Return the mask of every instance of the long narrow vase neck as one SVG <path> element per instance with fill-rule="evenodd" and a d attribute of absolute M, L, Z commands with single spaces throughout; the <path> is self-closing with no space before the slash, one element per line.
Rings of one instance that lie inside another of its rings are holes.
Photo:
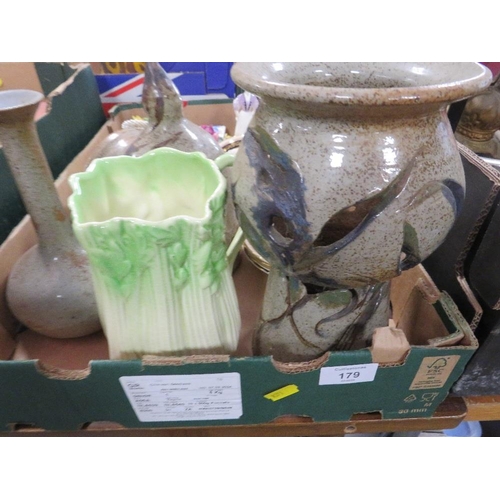
<path fill-rule="evenodd" d="M 48 257 L 75 250 L 78 246 L 72 231 L 69 215 L 65 212 L 55 189 L 51 172 L 40 143 L 33 119 L 38 102 L 6 108 L 0 97 L 0 143 L 3 147 L 4 153 L 26 209 L 31 217 L 38 235 L 40 250 Z"/>

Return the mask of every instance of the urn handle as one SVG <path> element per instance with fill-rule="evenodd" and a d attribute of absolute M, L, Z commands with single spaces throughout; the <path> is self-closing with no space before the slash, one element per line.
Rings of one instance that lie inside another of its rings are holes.
<path fill-rule="evenodd" d="M 235 150 L 233 150 L 228 152 L 224 153 L 216 158 L 215 162 L 217 166 L 221 171 L 228 167 L 233 165 L 234 164 L 235 156 Z"/>

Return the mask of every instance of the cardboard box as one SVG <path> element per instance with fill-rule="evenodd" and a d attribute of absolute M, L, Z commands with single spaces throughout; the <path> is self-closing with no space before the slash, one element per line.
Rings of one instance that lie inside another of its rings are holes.
<path fill-rule="evenodd" d="M 235 97 L 236 87 L 230 76 L 230 70 L 233 63 L 227 62 L 184 62 L 164 62 L 160 63 L 176 86 L 184 101 L 203 100 L 231 100 Z M 101 72 L 94 62 L 93 66 L 104 110 L 107 114 L 114 106 L 127 103 L 141 103 L 144 78 L 144 70 L 137 70 L 146 63 L 101 63 Z M 132 68 L 132 73 L 126 70 Z"/>
<path fill-rule="evenodd" d="M 488 396 L 500 394 L 500 365 L 498 361 L 500 353 L 500 257 L 498 251 L 498 241 L 500 234 L 500 171 L 466 147 L 459 144 L 466 178 L 466 192 L 463 208 L 454 226 L 441 246 L 423 263 L 437 285 L 451 296 L 478 339 L 480 345 L 462 375 L 452 388 L 451 393 L 460 396 Z"/>
<path fill-rule="evenodd" d="M 10 62 L 8 63 L 0 62 L 0 90 L 27 89 L 42 92 L 46 97 L 60 86 L 64 84 L 77 72 L 88 66 L 88 64 L 78 63 L 56 62 Z"/>
<path fill-rule="evenodd" d="M 261 310 L 266 278 L 244 255 L 234 275 L 243 323 L 239 347 L 235 356 L 144 357 L 138 360 L 109 361 L 104 335 L 97 334 L 79 339 L 54 340 L 26 331 L 16 335 L 17 324 L 3 302 L 0 306 L 0 431 L 6 431 L 17 426 L 32 426 L 49 430 L 76 430 L 100 421 L 113 422 L 128 428 L 144 428 L 256 424 L 271 422 L 292 415 L 307 417 L 317 422 L 346 421 L 357 414 L 378 412 L 383 419 L 430 417 L 448 393 L 477 347 L 477 342 L 471 330 L 450 298 L 437 290 L 423 268 L 419 266 L 392 281 L 393 323 L 404 332 L 411 346 L 408 351 L 387 350 L 376 342 L 368 349 L 327 353 L 318 359 L 303 363 L 278 363 L 268 356 L 251 356 L 252 335 Z M 30 221 L 26 217 L 0 248 L 0 290 L 4 290 L 10 267 L 37 240 Z M 71 173 L 84 169 L 101 141 L 115 129 L 122 116 L 108 122 L 62 174 L 56 183 L 63 203 L 70 193 L 66 180 Z M 197 115 L 193 106 L 191 120 Z M 197 122 L 205 123 L 205 116 Z"/>
<path fill-rule="evenodd" d="M 213 103 L 205 101 L 193 101 L 186 104 L 183 108 L 183 116 L 187 119 L 199 125 L 221 125 L 225 127 L 228 134 L 233 136 L 236 123 L 234 110 L 232 102 L 218 103 Z M 110 119 L 108 121 L 106 127 L 110 134 L 120 129 L 123 121 L 137 117 L 141 117 L 145 118 L 147 116 L 141 104 L 135 103 L 124 105 L 120 105 L 112 110 Z"/>
<path fill-rule="evenodd" d="M 14 63 L 0 63 L 0 90 L 26 89 L 41 92 L 43 91 L 35 64 L 30 62 L 18 63 Z"/>

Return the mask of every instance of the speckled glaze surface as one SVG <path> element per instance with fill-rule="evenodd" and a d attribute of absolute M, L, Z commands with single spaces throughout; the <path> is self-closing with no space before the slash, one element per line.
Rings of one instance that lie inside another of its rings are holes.
<path fill-rule="evenodd" d="M 55 189 L 51 173 L 37 135 L 33 118 L 39 102 L 44 98 L 42 94 L 28 90 L 0 91 L 0 142 L 25 206 L 33 221 L 38 237 L 39 243 L 23 255 L 15 265 L 10 273 L 6 292 L 8 305 L 14 316 L 26 326 L 34 331 L 51 337 L 62 338 L 78 337 L 100 331 L 100 324 L 87 257 L 74 236 L 68 214 L 64 211 Z"/>
<path fill-rule="evenodd" d="M 182 111 L 182 100 L 178 90 L 159 63 L 149 61 L 146 65 L 142 101 L 142 105 L 148 116 L 148 123 L 143 129 L 124 129 L 106 139 L 97 157 L 107 157 L 125 155 L 140 156 L 153 149 L 161 147 L 169 147 L 188 152 L 203 152 L 209 159 L 214 159 L 224 152 L 212 135 L 194 123 L 184 118 Z"/>
<path fill-rule="evenodd" d="M 73 225 L 76 235 L 89 256 L 100 316 L 108 342 L 111 359 L 137 358 L 144 354 L 173 355 L 233 353 L 237 345 L 241 323 L 234 285 L 226 257 L 226 246 L 224 240 L 224 207 L 226 196 L 226 181 L 216 164 L 201 153 L 186 153 L 169 148 L 158 148 L 140 157 L 114 157 L 95 160 L 84 173 L 75 174 L 69 179 L 74 192 L 68 201 L 73 217 Z"/>
<path fill-rule="evenodd" d="M 295 278 L 286 276 L 276 268 L 272 268 L 267 283 L 260 323 L 254 338 L 254 355 L 271 355 L 276 360 L 286 362 L 298 362 L 312 360 L 328 351 L 339 350 L 361 349 L 369 346 L 374 328 L 387 325 L 390 316 L 389 283 L 384 283 L 357 289 L 341 289 L 323 290 L 305 285 Z"/>
<path fill-rule="evenodd" d="M 256 250 L 274 266 L 305 283 L 332 288 L 361 288 L 387 281 L 423 260 L 442 242 L 454 222 L 463 200 L 465 185 L 461 161 L 446 112 L 449 104 L 480 92 L 490 84 L 491 72 L 477 63 L 236 63 L 232 69 L 232 78 L 242 88 L 257 95 L 261 102 L 239 149 L 232 172 L 234 199 L 241 227 Z"/>

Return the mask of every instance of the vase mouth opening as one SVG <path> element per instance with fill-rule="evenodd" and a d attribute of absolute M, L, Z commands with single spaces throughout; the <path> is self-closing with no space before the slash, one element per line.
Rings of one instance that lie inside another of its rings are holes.
<path fill-rule="evenodd" d="M 375 105 L 452 102 L 467 98 L 488 87 L 492 80 L 491 70 L 476 62 L 454 63 L 362 63 L 358 62 L 342 63 L 272 63 L 236 63 L 231 70 L 232 79 L 242 88 L 263 97 L 316 103 Z"/>
<path fill-rule="evenodd" d="M 16 89 L 14 90 L 8 90 L 0 91 L 0 111 L 8 111 L 20 108 L 36 105 L 45 97 L 41 92 L 25 89 Z"/>
<path fill-rule="evenodd" d="M 205 223 L 212 216 L 212 201 L 223 196 L 226 188 L 226 181 L 216 165 L 202 153 L 187 153 L 166 147 L 153 150 L 140 157 L 119 156 L 94 160 L 85 172 L 73 174 L 69 180 L 73 192 L 68 201 L 74 223 L 80 226 L 93 225 L 99 226 L 114 221 L 127 221 L 141 225 L 166 226 L 180 219 L 199 224 Z"/>

